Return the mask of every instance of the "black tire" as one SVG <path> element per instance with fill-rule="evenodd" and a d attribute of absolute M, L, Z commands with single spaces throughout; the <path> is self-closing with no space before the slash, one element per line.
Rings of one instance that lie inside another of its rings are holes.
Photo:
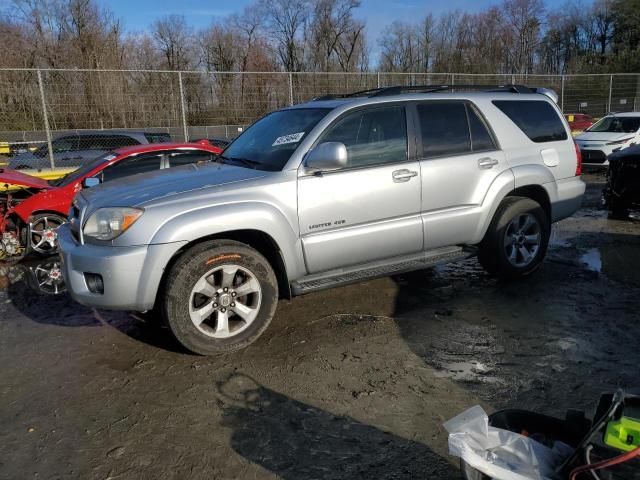
<path fill-rule="evenodd" d="M 526 276 L 534 272 L 541 264 L 544 259 L 548 245 L 550 233 L 550 220 L 540 204 L 529 198 L 513 196 L 505 198 L 501 203 L 496 212 L 482 242 L 479 246 L 478 258 L 480 263 L 486 271 L 495 276 L 507 279 L 513 279 Z M 540 236 L 540 244 L 528 264 L 521 266 L 516 266 L 510 262 L 506 250 L 505 237 L 507 230 L 514 219 L 527 214 L 532 215 L 538 223 Z"/>
<path fill-rule="evenodd" d="M 628 219 L 629 215 L 629 205 L 620 199 L 610 196 L 609 197 L 606 202 L 607 207 L 608 211 L 608 217 L 611 219 L 616 219 L 623 220 Z"/>
<path fill-rule="evenodd" d="M 259 252 L 240 242 L 225 240 L 215 240 L 199 244 L 185 251 L 169 270 L 162 298 L 159 304 L 163 316 L 178 341 L 187 349 L 200 355 L 213 355 L 231 352 L 244 348 L 253 342 L 266 330 L 276 310 L 278 298 L 278 285 L 276 276 L 270 264 Z M 207 273 L 223 265 L 232 263 L 250 272 L 259 283 L 261 291 L 261 299 L 257 316 L 244 330 L 227 338 L 214 338 L 204 333 L 192 322 L 189 311 L 192 291 L 198 281 Z"/>

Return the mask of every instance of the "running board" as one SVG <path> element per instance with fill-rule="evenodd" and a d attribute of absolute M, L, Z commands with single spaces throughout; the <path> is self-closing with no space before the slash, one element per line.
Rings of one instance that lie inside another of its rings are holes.
<path fill-rule="evenodd" d="M 476 254 L 476 249 L 469 247 L 462 247 L 455 246 L 441 248 L 407 256 L 398 257 L 344 268 L 336 269 L 303 277 L 291 284 L 293 295 L 301 295 L 315 291 L 358 282 L 432 267 L 441 264 L 450 263 L 468 258 Z"/>

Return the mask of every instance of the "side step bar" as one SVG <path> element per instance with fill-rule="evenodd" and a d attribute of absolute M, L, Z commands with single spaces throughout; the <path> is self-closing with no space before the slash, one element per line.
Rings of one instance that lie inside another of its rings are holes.
<path fill-rule="evenodd" d="M 476 249 L 471 247 L 464 247 L 455 246 L 441 248 L 408 256 L 396 257 L 389 259 L 324 272 L 307 276 L 291 284 L 293 295 L 301 295 L 315 291 L 358 282 L 432 267 L 441 264 L 454 262 L 468 258 L 476 254 Z"/>

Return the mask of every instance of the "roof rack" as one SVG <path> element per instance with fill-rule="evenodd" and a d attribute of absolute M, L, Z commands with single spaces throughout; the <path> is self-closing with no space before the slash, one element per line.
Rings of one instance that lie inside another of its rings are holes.
<path fill-rule="evenodd" d="M 502 85 L 461 85 L 429 85 L 407 86 L 394 86 L 377 88 L 365 90 L 344 94 L 333 94 L 316 97 L 311 101 L 329 100 L 342 98 L 365 97 L 376 97 L 396 95 L 404 93 L 430 93 L 446 91 L 474 91 L 497 92 L 506 92 L 526 94 L 527 93 L 536 93 L 536 90 L 525 86 L 508 84 Z"/>

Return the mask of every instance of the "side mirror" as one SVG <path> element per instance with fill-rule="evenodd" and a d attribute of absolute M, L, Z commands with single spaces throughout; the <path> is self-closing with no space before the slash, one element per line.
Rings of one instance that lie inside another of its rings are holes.
<path fill-rule="evenodd" d="M 97 186 L 101 183 L 100 179 L 97 177 L 87 177 L 82 181 L 83 188 L 89 188 Z"/>
<path fill-rule="evenodd" d="M 335 170 L 347 167 L 348 155 L 347 150 L 344 144 L 339 142 L 326 142 L 316 146 L 315 148 L 308 153 L 305 162 L 306 168 L 314 170 L 323 171 Z"/>

